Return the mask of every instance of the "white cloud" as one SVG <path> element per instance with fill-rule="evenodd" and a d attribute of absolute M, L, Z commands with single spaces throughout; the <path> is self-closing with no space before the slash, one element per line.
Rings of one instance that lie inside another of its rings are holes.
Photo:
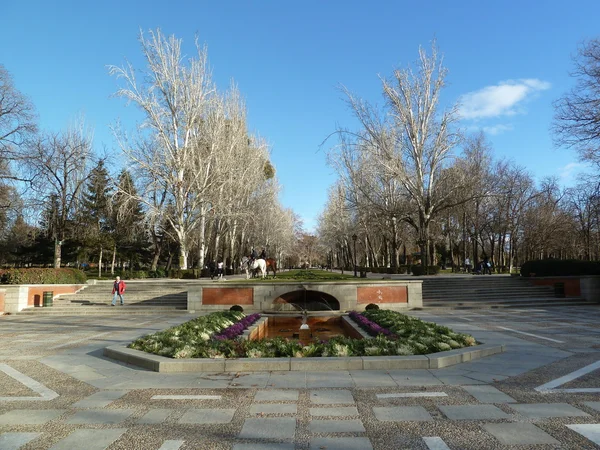
<path fill-rule="evenodd" d="M 485 126 L 481 128 L 486 134 L 492 135 L 496 135 L 500 134 L 504 132 L 513 130 L 514 127 L 510 124 L 507 125 L 503 124 L 497 124 L 499 125 Z"/>
<path fill-rule="evenodd" d="M 575 175 L 582 170 L 587 167 L 585 164 L 581 163 L 572 162 L 567 164 L 559 169 L 559 175 L 560 179 L 563 183 L 567 183 L 573 181 Z"/>
<path fill-rule="evenodd" d="M 501 82 L 497 85 L 485 87 L 477 91 L 470 92 L 466 94 L 460 99 L 461 103 L 460 112 L 461 117 L 465 119 L 478 119 L 514 115 L 520 112 L 518 108 L 526 99 L 539 92 L 550 88 L 550 83 L 536 79 L 522 79 L 518 80 L 510 80 Z"/>

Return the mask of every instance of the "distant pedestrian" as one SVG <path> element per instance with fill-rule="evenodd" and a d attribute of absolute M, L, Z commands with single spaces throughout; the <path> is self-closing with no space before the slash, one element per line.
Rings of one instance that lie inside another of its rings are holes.
<path fill-rule="evenodd" d="M 208 265 L 208 267 L 211 279 L 212 280 L 214 279 L 216 272 L 216 262 L 213 260 L 211 260 Z"/>
<path fill-rule="evenodd" d="M 222 278 L 223 277 L 223 273 L 224 265 L 223 261 L 219 261 L 217 265 L 217 272 L 218 278 Z"/>
<path fill-rule="evenodd" d="M 465 272 L 470 274 L 472 267 L 471 263 L 470 258 L 466 257 L 464 262 L 465 268 Z"/>
<path fill-rule="evenodd" d="M 491 275 L 491 264 L 487 256 L 484 256 L 482 266 L 483 271 L 481 272 L 485 275 L 486 273 L 490 275 Z"/>
<path fill-rule="evenodd" d="M 112 291 L 113 297 L 112 303 L 111 304 L 112 306 L 116 306 L 117 296 L 120 300 L 120 305 L 124 305 L 123 293 L 125 292 L 126 286 L 125 282 L 121 280 L 119 276 L 117 276 L 114 282 Z"/>

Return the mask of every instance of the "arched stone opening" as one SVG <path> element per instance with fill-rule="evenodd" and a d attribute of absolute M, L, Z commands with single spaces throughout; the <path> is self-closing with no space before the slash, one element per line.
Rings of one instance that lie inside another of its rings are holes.
<path fill-rule="evenodd" d="M 340 302 L 331 295 L 323 292 L 308 290 L 298 290 L 282 294 L 273 301 L 273 309 L 280 311 L 299 311 L 303 310 L 312 311 L 340 311 Z"/>

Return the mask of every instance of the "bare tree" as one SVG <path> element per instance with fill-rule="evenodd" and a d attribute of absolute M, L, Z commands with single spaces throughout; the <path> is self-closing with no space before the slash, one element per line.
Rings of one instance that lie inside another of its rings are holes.
<path fill-rule="evenodd" d="M 210 110 L 216 91 L 212 82 L 207 60 L 207 50 L 197 45 L 197 57 L 189 59 L 185 65 L 181 49 L 181 41 L 172 36 L 167 38 L 159 30 L 150 32 L 147 39 L 142 33 L 139 38 L 147 65 L 140 82 L 131 64 L 124 67 L 110 66 L 110 73 L 125 81 L 125 86 L 116 93 L 141 108 L 145 119 L 139 128 L 137 138 L 131 145 L 123 133 L 116 132 L 122 149 L 131 161 L 137 174 L 144 182 L 144 187 L 137 196 L 145 205 L 150 216 L 162 216 L 167 209 L 162 206 L 169 204 L 169 214 L 165 216 L 179 244 L 180 252 L 180 268 L 188 268 L 188 258 L 192 234 L 210 207 L 206 194 L 211 188 L 212 172 L 216 157 L 217 143 L 209 137 Z M 155 198 L 162 199 L 157 204 Z"/>
<path fill-rule="evenodd" d="M 571 76 L 576 77 L 576 84 L 572 90 L 555 102 L 555 113 L 553 129 L 557 144 L 562 144 L 576 148 L 582 160 L 591 162 L 600 168 L 600 39 L 592 39 L 582 44 L 577 55 L 574 59 L 575 69 Z"/>
<path fill-rule="evenodd" d="M 37 131 L 35 110 L 33 106 L 27 98 L 17 90 L 13 83 L 10 73 L 0 63 L 0 160 L 18 158 L 21 156 L 18 151 L 31 135 Z"/>
<path fill-rule="evenodd" d="M 54 241 L 54 268 L 61 268 L 61 248 L 68 236 L 69 223 L 73 220 L 83 187 L 89 176 L 88 166 L 92 156 L 92 139 L 91 134 L 81 122 L 66 132 L 46 135 L 39 138 L 32 144 L 28 151 L 28 156 L 25 162 L 29 177 L 32 181 L 32 187 L 38 201 L 50 206 L 52 213 L 49 223 L 50 233 Z"/>
<path fill-rule="evenodd" d="M 355 135 L 357 140 L 363 142 L 366 149 L 373 152 L 378 159 L 381 169 L 390 173 L 402 184 L 415 208 L 417 217 L 411 222 L 418 232 L 423 265 L 427 265 L 429 258 L 429 225 L 439 212 L 455 203 L 464 181 L 453 177 L 446 171 L 453 149 L 460 141 L 459 135 L 452 131 L 452 125 L 458 118 L 456 106 L 439 114 L 439 96 L 445 84 L 446 70 L 439 59 L 435 45 L 430 56 L 421 48 L 416 72 L 409 68 L 395 70 L 391 80 L 382 79 L 383 92 L 387 107 L 387 115 L 381 116 L 373 106 L 355 97 L 346 90 L 349 105 L 363 127 L 363 131 Z"/>

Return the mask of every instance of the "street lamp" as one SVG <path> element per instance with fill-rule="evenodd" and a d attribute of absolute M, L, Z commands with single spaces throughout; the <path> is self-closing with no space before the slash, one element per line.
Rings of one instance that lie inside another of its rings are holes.
<path fill-rule="evenodd" d="M 357 273 L 356 256 L 356 247 L 357 235 L 353 233 L 352 237 L 354 245 L 354 277 L 357 277 Z"/>

